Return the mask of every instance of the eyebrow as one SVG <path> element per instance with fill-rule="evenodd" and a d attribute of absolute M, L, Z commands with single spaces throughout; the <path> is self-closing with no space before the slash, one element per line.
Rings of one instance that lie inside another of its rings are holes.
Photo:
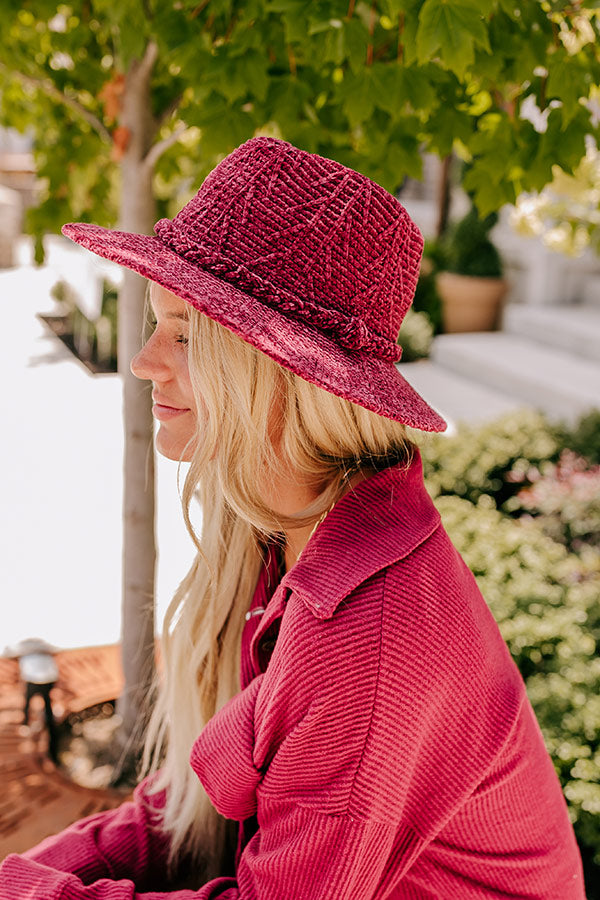
<path fill-rule="evenodd" d="M 187 309 L 184 313 L 176 312 L 172 311 L 166 314 L 165 318 L 172 320 L 177 320 L 187 322 L 189 322 L 189 313 Z M 156 320 L 156 313 L 153 306 L 151 296 L 148 301 L 150 311 Z"/>

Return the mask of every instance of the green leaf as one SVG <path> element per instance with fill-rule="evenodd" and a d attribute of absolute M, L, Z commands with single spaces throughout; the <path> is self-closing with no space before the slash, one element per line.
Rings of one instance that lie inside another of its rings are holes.
<path fill-rule="evenodd" d="M 353 18 L 348 21 L 344 21 L 343 26 L 344 43 L 345 53 L 352 69 L 356 72 L 361 70 L 365 66 L 367 55 L 367 48 L 369 40 L 369 35 L 367 30 L 359 19 Z"/>
<path fill-rule="evenodd" d="M 556 109 L 551 112 L 548 118 L 548 128 L 544 137 L 548 140 L 547 153 L 552 148 L 555 162 L 567 172 L 572 172 L 573 168 L 578 164 L 585 154 L 585 143 L 586 135 L 591 133 L 590 120 L 590 113 L 586 108 L 578 104 L 576 111 L 572 117 L 568 129 L 564 129 L 562 117 L 562 110 Z"/>
<path fill-rule="evenodd" d="M 343 81 L 338 87 L 337 95 L 342 101 L 342 108 L 348 119 L 350 126 L 354 127 L 368 120 L 372 114 L 378 99 L 378 89 L 370 69 L 365 68 L 362 74 L 356 75 L 351 71 L 347 72 Z"/>
<path fill-rule="evenodd" d="M 281 14 L 281 19 L 283 23 L 286 42 L 294 44 L 298 43 L 301 44 L 306 43 L 307 33 L 307 23 L 310 13 L 310 0 L 271 0 L 267 7 L 268 9 Z"/>
<path fill-rule="evenodd" d="M 498 0 L 498 4 L 501 10 L 508 16 L 516 21 L 520 21 L 521 17 L 521 11 L 520 6 L 522 5 L 512 0 Z"/>
<path fill-rule="evenodd" d="M 388 112 L 394 117 L 401 116 L 405 107 L 408 103 L 414 110 L 428 111 L 436 97 L 433 86 L 426 77 L 426 69 L 422 67 L 406 67 L 381 63 L 373 65 L 373 78 L 378 89 L 377 93 L 376 104 L 379 108 Z"/>
<path fill-rule="evenodd" d="M 515 200 L 514 191 L 511 185 L 502 179 L 492 181 L 489 176 L 489 170 L 474 163 L 464 178 L 464 186 L 472 195 L 479 212 L 482 217 L 498 210 L 505 204 Z"/>
<path fill-rule="evenodd" d="M 404 65 L 410 66 L 418 61 L 417 45 L 417 37 L 419 25 L 418 12 L 417 8 L 421 4 L 414 4 L 414 9 L 405 17 L 402 38 L 402 60 Z"/>
<path fill-rule="evenodd" d="M 428 119 L 427 131 L 429 138 L 429 148 L 443 157 L 447 156 L 452 150 L 455 139 L 461 140 L 465 145 L 469 145 L 472 135 L 474 124 L 472 117 L 463 111 L 449 104 L 442 104 L 432 112 Z"/>
<path fill-rule="evenodd" d="M 552 166 L 557 164 L 567 172 L 571 172 L 585 154 L 585 140 L 586 134 L 590 133 L 589 112 L 580 105 L 577 114 L 573 118 L 569 128 L 563 131 L 562 118 L 562 111 L 558 108 L 552 109 L 548 117 L 546 131 L 538 137 L 537 147 L 527 174 L 528 189 L 542 190 L 544 186 L 552 180 Z"/>
<path fill-rule="evenodd" d="M 586 80 L 586 71 L 579 63 L 579 59 L 565 56 L 552 63 L 549 72 L 547 86 L 547 100 L 558 99 L 562 101 L 562 122 L 563 130 L 567 127 L 578 112 L 580 97 L 587 97 L 589 93 L 589 84 Z"/>
<path fill-rule="evenodd" d="M 316 33 L 314 40 L 314 54 L 318 56 L 324 64 L 329 62 L 336 66 L 340 66 L 346 58 L 344 35 L 342 28 L 330 28 Z"/>
<path fill-rule="evenodd" d="M 461 77 L 474 61 L 474 45 L 479 45 L 489 52 L 488 32 L 484 20 L 477 7 L 463 0 L 425 0 L 419 16 L 419 26 L 417 34 L 417 52 L 419 63 L 424 64 L 434 57 L 438 50 L 441 58 L 448 67 Z"/>
<path fill-rule="evenodd" d="M 526 33 L 519 19 L 515 22 L 501 11 L 490 20 L 489 35 L 491 54 L 478 52 L 474 69 L 479 77 L 485 77 L 494 82 L 500 83 L 512 80 L 520 82 L 531 78 L 534 67 L 544 62 L 547 48 L 545 39 L 542 40 L 543 50 L 538 55 L 536 32 Z"/>
<path fill-rule="evenodd" d="M 221 113 L 217 112 L 220 104 L 216 103 L 212 106 L 212 120 L 206 120 L 205 125 L 202 129 L 201 148 L 203 154 L 213 156 L 228 153 L 253 135 L 255 125 L 250 115 L 241 109 L 233 108 L 224 104 L 220 107 Z M 218 120 L 218 127 L 215 126 Z"/>
<path fill-rule="evenodd" d="M 113 24 L 116 47 L 121 68 L 126 71 L 134 60 L 141 60 L 152 32 L 151 21 L 146 12 L 142 0 L 120 0 L 117 4 L 110 2 L 110 11 L 106 12 Z"/>
<path fill-rule="evenodd" d="M 541 186 L 550 178 L 553 162 L 569 171 L 583 153 L 585 135 L 597 131 L 579 100 L 600 77 L 593 44 L 571 57 L 555 44 L 547 3 L 518 4 L 513 0 L 380 0 L 376 7 L 373 66 L 366 66 L 372 5 L 366 0 L 356 4 L 354 15 L 347 20 L 347 0 L 249 0 L 244 4 L 215 0 L 199 11 L 198 0 L 182 0 L 177 4 L 149 0 L 72 0 L 65 32 L 51 32 L 46 23 L 57 12 L 56 0 L 8 0 L 0 5 L 3 38 L 0 59 L 8 69 L 0 71 L 0 122 L 34 132 L 40 179 L 47 185 L 36 227 L 56 228 L 77 209 L 83 219 L 114 225 L 119 207 L 119 167 L 109 160 L 110 149 L 83 117 L 40 91 L 25 90 L 16 73 L 50 81 L 101 120 L 104 112 L 97 98 L 101 85 L 143 51 L 149 36 L 155 35 L 160 52 L 150 84 L 151 112 L 155 116 L 181 96 L 177 117 L 202 130 L 197 145 L 175 144 L 158 166 L 156 188 L 163 204 L 173 211 L 215 159 L 259 130 L 280 135 L 310 150 L 331 155 L 370 174 L 394 189 L 403 173 L 419 177 L 420 146 L 446 156 L 458 140 L 475 158 L 466 182 L 486 209 L 513 195 L 516 183 L 525 190 Z M 563 106 L 550 112 L 547 134 L 537 134 L 530 124 L 508 114 L 513 100 L 518 107 L 520 84 L 540 98 L 542 81 L 532 71 L 542 64 L 550 70 L 545 100 L 558 99 Z M 75 67 L 53 69 L 50 63 L 55 53 L 69 54 Z M 297 75 L 291 75 L 288 45 L 292 42 Z M 377 17 L 384 14 L 391 20 L 383 30 Z M 474 102 L 478 95 L 489 97 L 489 105 Z"/>
<path fill-rule="evenodd" d="M 410 13 L 414 12 L 416 6 L 422 6 L 422 0 L 417 0 L 416 4 L 414 0 L 384 0 L 381 4 L 382 9 L 389 16 L 394 18 L 403 13 Z"/>
<path fill-rule="evenodd" d="M 394 188 L 398 188 L 406 176 L 418 180 L 422 179 L 423 171 L 423 162 L 419 143 L 414 132 L 411 132 L 410 128 L 395 128 L 390 133 L 386 156 L 387 166 L 395 177 Z"/>
<path fill-rule="evenodd" d="M 164 4 L 157 4 L 153 22 L 153 33 L 164 52 L 179 49 L 183 46 L 198 45 L 201 33 L 201 23 L 198 18 L 192 19 Z"/>
<path fill-rule="evenodd" d="M 488 18 L 497 11 L 497 0 L 462 0 L 462 5 L 470 7 L 481 16 Z"/>
<path fill-rule="evenodd" d="M 301 11 L 308 6 L 307 0 L 270 0 L 267 5 L 267 9 L 274 12 L 287 14 L 285 13 L 295 13 Z"/>
<path fill-rule="evenodd" d="M 277 122 L 284 131 L 294 124 L 303 118 L 303 106 L 309 99 L 311 94 L 310 86 L 295 79 L 290 76 L 282 76 L 271 79 L 263 115 L 267 121 L 270 118 Z"/>
<path fill-rule="evenodd" d="M 436 94 L 434 83 L 430 77 L 430 71 L 428 67 L 406 67 L 404 70 L 404 86 L 410 103 L 414 110 L 428 111 L 436 98 Z"/>

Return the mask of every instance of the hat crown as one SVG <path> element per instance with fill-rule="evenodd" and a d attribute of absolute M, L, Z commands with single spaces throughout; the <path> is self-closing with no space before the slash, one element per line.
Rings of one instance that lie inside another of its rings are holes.
<path fill-rule="evenodd" d="M 249 140 L 223 160 L 206 178 L 200 190 L 172 220 L 162 219 L 154 228 L 160 239 L 181 256 L 260 297 L 266 292 L 285 309 L 312 315 L 315 324 L 345 331 L 345 345 L 358 348 L 371 346 L 378 355 L 399 358 L 395 348 L 400 325 L 414 295 L 424 239 L 398 200 L 370 179 L 330 159 L 311 154 L 276 139 L 261 137 Z"/>

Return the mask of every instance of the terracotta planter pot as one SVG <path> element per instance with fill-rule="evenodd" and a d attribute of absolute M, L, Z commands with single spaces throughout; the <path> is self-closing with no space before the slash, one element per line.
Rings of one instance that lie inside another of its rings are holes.
<path fill-rule="evenodd" d="M 448 272 L 440 272 L 436 277 L 436 285 L 442 304 L 442 320 L 445 333 L 485 331 L 495 330 L 498 325 L 501 302 L 508 289 L 507 282 L 499 278 L 488 278 L 469 276 Z"/>

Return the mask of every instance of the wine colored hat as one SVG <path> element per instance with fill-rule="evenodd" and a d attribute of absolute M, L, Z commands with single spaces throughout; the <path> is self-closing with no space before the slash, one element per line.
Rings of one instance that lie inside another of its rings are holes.
<path fill-rule="evenodd" d="M 128 267 L 174 293 L 304 379 L 383 416 L 426 431 L 444 431 L 446 423 L 405 380 L 395 365 L 402 355 L 397 340 L 400 326 L 414 296 L 424 238 L 399 201 L 370 179 L 334 161 L 301 150 L 281 140 L 257 136 L 237 148 L 208 175 L 195 197 L 173 218 L 157 221 L 154 237 L 74 223 L 63 226 L 63 234 L 94 253 Z"/>

